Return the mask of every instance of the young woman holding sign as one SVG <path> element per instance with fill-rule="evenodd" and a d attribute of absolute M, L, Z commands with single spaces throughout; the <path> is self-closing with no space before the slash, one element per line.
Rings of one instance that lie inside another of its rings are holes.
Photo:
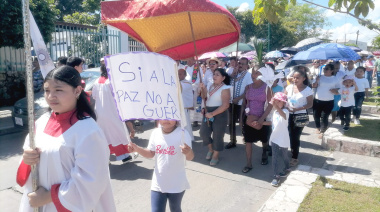
<path fill-rule="evenodd" d="M 202 83 L 200 85 L 202 98 L 204 99 L 207 98 L 206 105 L 207 113 L 205 113 L 203 119 L 200 131 L 200 135 L 203 141 L 203 144 L 208 146 L 209 151 L 206 156 L 206 160 L 211 160 L 209 165 L 215 166 L 219 161 L 219 152 L 224 150 L 224 135 L 228 120 L 228 112 L 227 110 L 229 106 L 230 96 L 230 77 L 223 68 L 219 68 L 214 71 L 213 78 L 213 83 L 209 83 L 207 87 Z"/>
<path fill-rule="evenodd" d="M 51 111 L 41 116 L 35 123 L 35 139 L 37 150 L 30 149 L 28 135 L 25 142 L 23 157 L 17 173 L 17 183 L 25 188 L 19 211 L 33 211 L 32 207 L 41 207 L 42 211 L 84 211 L 109 212 L 116 211 L 111 187 L 108 163 L 109 153 L 104 134 L 95 121 L 96 116 L 89 105 L 81 85 L 81 78 L 79 74 L 74 68 L 67 66 L 61 66 L 47 74 L 43 84 L 45 99 L 49 106 Z M 39 186 L 38 191 L 32 192 L 32 182 L 30 174 L 31 165 L 38 164 Z"/>

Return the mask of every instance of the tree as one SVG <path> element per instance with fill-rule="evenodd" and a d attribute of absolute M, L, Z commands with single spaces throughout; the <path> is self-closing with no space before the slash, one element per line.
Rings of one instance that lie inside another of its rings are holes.
<path fill-rule="evenodd" d="M 312 37 L 317 37 L 321 36 L 321 28 L 330 24 L 327 20 L 327 18 L 323 15 L 322 11 L 308 4 L 299 4 L 293 5 L 291 4 L 286 12 L 284 17 L 280 21 L 284 26 L 285 28 L 294 33 L 297 40 L 301 40 Z"/>
<path fill-rule="evenodd" d="M 375 37 L 372 42 L 373 49 L 380 49 L 380 35 L 376 37 Z"/>
<path fill-rule="evenodd" d="M 276 23 L 270 24 L 270 45 L 271 49 L 281 49 L 282 47 L 295 45 L 298 41 L 310 37 L 315 37 L 320 35 L 319 27 L 328 24 L 326 19 L 318 9 L 309 5 L 294 5 L 287 12 L 287 17 L 280 20 Z M 251 10 L 244 12 L 236 12 L 238 7 L 227 6 L 227 8 L 236 18 L 241 26 L 241 33 L 245 35 L 248 39 L 255 36 L 258 38 L 267 39 L 268 35 L 268 22 L 266 21 L 255 26 Z"/>
<path fill-rule="evenodd" d="M 324 6 L 313 2 L 308 0 L 300 0 L 306 3 L 337 12 L 346 14 L 351 16 L 355 18 L 359 21 L 364 25 L 371 25 L 376 32 L 380 32 L 380 28 L 377 26 L 372 26 L 372 21 L 360 18 L 361 14 L 364 18 L 368 15 L 369 9 L 374 9 L 375 5 L 374 6 L 373 0 L 329 0 L 328 6 Z M 255 0 L 255 6 L 252 13 L 254 18 L 254 23 L 257 25 L 264 22 L 266 20 L 272 23 L 277 23 L 281 17 L 285 17 L 290 5 L 296 5 L 296 0 L 280 0 L 276 1 L 270 0 Z M 355 13 L 350 13 L 353 11 Z"/>
<path fill-rule="evenodd" d="M 100 4 L 101 0 L 58 0 L 57 3 L 57 7 L 62 9 L 59 19 L 69 23 L 79 24 L 90 25 L 94 26 L 99 25 L 100 19 Z"/>
<path fill-rule="evenodd" d="M 1 16 L 0 27 L 0 47 L 8 46 L 18 48 L 24 48 L 23 33 L 23 25 L 22 4 L 21 0 L 2 0 L 0 3 L 0 12 Z M 34 17 L 43 37 L 45 42 L 49 42 L 51 39 L 51 34 L 55 30 L 54 26 L 55 18 L 57 10 L 53 4 L 49 4 L 48 0 L 30 0 L 30 9 Z"/>

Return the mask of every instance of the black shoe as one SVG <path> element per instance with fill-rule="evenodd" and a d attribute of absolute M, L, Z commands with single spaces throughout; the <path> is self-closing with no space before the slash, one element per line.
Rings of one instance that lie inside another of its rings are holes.
<path fill-rule="evenodd" d="M 225 149 L 229 149 L 234 148 L 236 147 L 236 143 L 232 142 L 229 142 L 225 147 Z"/>
<path fill-rule="evenodd" d="M 266 157 L 262 157 L 261 161 L 261 165 L 267 165 L 268 163 L 268 158 Z"/>
<path fill-rule="evenodd" d="M 192 125 L 194 127 L 195 127 L 199 126 L 198 121 L 194 121 Z"/>
<path fill-rule="evenodd" d="M 131 155 L 128 156 L 128 157 L 122 160 L 123 163 L 127 163 L 132 161 L 133 159 Z"/>
<path fill-rule="evenodd" d="M 344 126 L 345 122 L 344 124 L 344 120 L 341 120 L 341 126 Z"/>
<path fill-rule="evenodd" d="M 350 129 L 348 128 L 350 127 L 347 126 L 343 127 L 344 132 L 345 131 L 348 131 Z"/>
<path fill-rule="evenodd" d="M 140 155 L 137 153 L 133 153 L 131 154 L 126 158 L 122 160 L 123 163 L 127 163 L 132 161 L 138 157 Z"/>

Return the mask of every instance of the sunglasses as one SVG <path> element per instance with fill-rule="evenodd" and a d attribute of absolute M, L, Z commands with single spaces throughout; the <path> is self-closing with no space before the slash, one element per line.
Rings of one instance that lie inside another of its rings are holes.
<path fill-rule="evenodd" d="M 332 72 L 332 69 L 326 68 L 324 68 L 324 72 L 325 71 L 331 70 Z"/>
<path fill-rule="evenodd" d="M 209 65 L 216 65 L 216 63 L 209 63 Z"/>
<path fill-rule="evenodd" d="M 249 64 L 242 63 L 240 62 L 237 64 L 242 65 L 247 65 Z"/>

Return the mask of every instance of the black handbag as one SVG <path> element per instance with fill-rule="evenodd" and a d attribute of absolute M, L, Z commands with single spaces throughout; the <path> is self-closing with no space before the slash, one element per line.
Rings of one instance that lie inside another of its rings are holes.
<path fill-rule="evenodd" d="M 309 123 L 309 117 L 307 113 L 305 114 L 294 114 L 294 116 L 293 120 L 296 127 L 304 127 L 308 125 Z"/>

